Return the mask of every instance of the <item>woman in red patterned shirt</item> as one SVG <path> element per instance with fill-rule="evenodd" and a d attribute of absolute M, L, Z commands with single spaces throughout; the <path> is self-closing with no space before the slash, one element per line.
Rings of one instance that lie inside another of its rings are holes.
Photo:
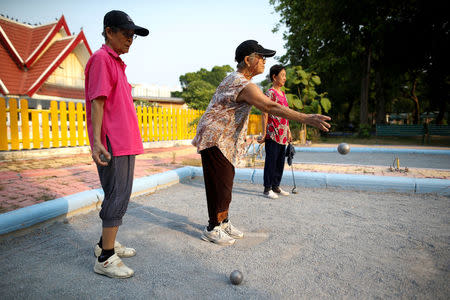
<path fill-rule="evenodd" d="M 286 196 L 290 194 L 280 188 L 280 184 L 284 170 L 286 145 L 291 142 L 292 138 L 289 126 L 289 122 L 287 119 L 263 112 L 263 134 L 265 145 L 266 154 L 265 158 L 264 177 L 264 195 L 269 198 L 274 199 L 278 198 L 278 194 Z M 271 100 L 283 106 L 289 107 L 285 94 L 281 89 L 284 85 L 286 81 L 286 71 L 283 65 L 273 65 L 270 70 L 270 78 L 273 84 L 266 94 Z"/>

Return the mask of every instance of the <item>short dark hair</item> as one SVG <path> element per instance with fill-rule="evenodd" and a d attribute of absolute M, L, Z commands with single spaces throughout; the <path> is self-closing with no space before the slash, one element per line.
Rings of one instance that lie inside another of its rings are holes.
<path fill-rule="evenodd" d="M 270 69 L 270 74 L 269 74 L 271 82 L 273 82 L 273 75 L 278 76 L 279 73 L 284 69 L 286 68 L 283 65 L 279 64 L 276 65 L 273 65 Z"/>
<path fill-rule="evenodd" d="M 105 39 L 105 42 L 107 42 L 107 38 L 106 29 L 108 27 L 105 27 L 102 33 L 102 35 Z M 115 33 L 119 31 L 120 29 L 120 28 L 112 26 L 110 27 L 113 33 Z"/>

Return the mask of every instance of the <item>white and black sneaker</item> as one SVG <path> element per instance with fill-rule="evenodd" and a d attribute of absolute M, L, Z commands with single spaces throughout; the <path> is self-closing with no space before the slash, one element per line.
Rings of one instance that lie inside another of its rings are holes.
<path fill-rule="evenodd" d="M 221 225 L 222 229 L 231 237 L 235 239 L 240 239 L 244 237 L 244 236 L 243 232 L 242 232 L 234 226 L 232 225 L 230 221 L 226 222 L 222 222 Z"/>
<path fill-rule="evenodd" d="M 233 238 L 225 232 L 221 226 L 222 225 L 219 225 L 215 227 L 210 231 L 208 231 L 206 226 L 201 237 L 203 240 L 212 242 L 221 245 L 233 245 L 235 241 L 235 239 Z"/>
<path fill-rule="evenodd" d="M 277 199 L 278 197 L 278 195 L 274 192 L 271 190 L 268 191 L 263 193 L 265 197 L 272 199 Z"/>
<path fill-rule="evenodd" d="M 279 194 L 284 196 L 288 196 L 290 193 L 281 189 L 280 187 L 276 187 L 272 189 L 276 194 Z"/>

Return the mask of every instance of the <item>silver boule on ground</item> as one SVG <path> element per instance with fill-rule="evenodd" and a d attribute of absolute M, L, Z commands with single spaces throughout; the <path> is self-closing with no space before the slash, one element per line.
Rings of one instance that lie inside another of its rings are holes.
<path fill-rule="evenodd" d="M 239 270 L 235 270 L 231 272 L 230 276 L 230 280 L 233 285 L 238 285 L 242 282 L 243 278 L 243 274 Z"/>

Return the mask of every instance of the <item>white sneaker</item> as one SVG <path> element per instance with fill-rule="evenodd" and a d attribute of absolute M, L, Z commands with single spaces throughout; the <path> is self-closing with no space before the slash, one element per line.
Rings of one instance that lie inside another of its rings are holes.
<path fill-rule="evenodd" d="M 282 188 L 278 188 L 278 192 L 275 192 L 284 196 L 288 196 L 290 193 L 281 189 Z"/>
<path fill-rule="evenodd" d="M 201 237 L 203 240 L 212 242 L 221 245 L 233 245 L 235 241 L 235 239 L 230 236 L 224 231 L 220 225 L 213 228 L 213 230 L 209 231 L 208 231 L 206 226 Z"/>
<path fill-rule="evenodd" d="M 97 258 L 94 267 L 94 272 L 103 275 L 114 278 L 128 278 L 134 275 L 134 271 L 130 268 L 125 265 L 116 253 L 109 258 L 109 259 L 104 262 L 99 262 Z"/>
<path fill-rule="evenodd" d="M 128 248 L 122 245 L 117 241 L 115 241 L 114 246 L 114 250 L 116 254 L 120 257 L 125 257 L 123 258 L 131 257 L 136 255 L 136 250 L 132 248 Z M 94 250 L 95 257 L 99 257 L 101 254 L 102 249 L 100 248 L 98 244 L 96 244 Z"/>
<path fill-rule="evenodd" d="M 278 197 L 278 195 L 271 190 L 269 192 L 265 193 L 264 192 L 265 197 L 272 199 L 277 199 Z"/>
<path fill-rule="evenodd" d="M 239 239 L 243 238 L 244 234 L 234 226 L 232 225 L 230 221 L 226 222 L 224 222 L 221 224 L 221 228 L 231 237 L 235 239 Z"/>

